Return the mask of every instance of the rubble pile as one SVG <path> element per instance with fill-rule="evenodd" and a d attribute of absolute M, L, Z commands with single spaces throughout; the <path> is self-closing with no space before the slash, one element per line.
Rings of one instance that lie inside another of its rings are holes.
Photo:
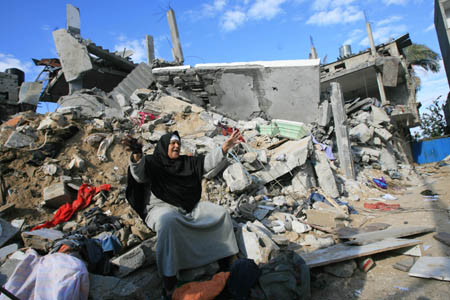
<path fill-rule="evenodd" d="M 116 237 L 120 246 L 107 254 L 106 262 L 91 271 L 91 295 L 93 299 L 119 299 L 139 295 L 161 284 L 156 271 L 154 256 L 155 235 L 125 200 L 126 178 L 129 155 L 120 143 L 123 136 L 129 134 L 144 142 L 144 152 L 151 153 L 160 137 L 166 132 L 178 130 L 182 138 L 182 154 L 202 154 L 222 145 L 231 128 L 240 130 L 244 141 L 234 148 L 220 166 L 204 177 L 202 201 L 214 202 L 227 208 L 235 222 L 235 229 L 241 256 L 250 258 L 260 265 L 267 263 L 275 250 L 290 249 L 303 255 L 341 245 L 342 232 L 361 232 L 357 228 L 367 219 L 357 214 L 364 209 L 360 200 L 365 195 L 380 196 L 380 189 L 371 179 L 384 176 L 389 186 L 404 184 L 401 179 L 413 180 L 414 174 L 407 168 L 398 169 L 400 155 L 395 155 L 392 144 L 393 130 L 388 114 L 372 99 L 356 110 L 352 110 L 353 103 L 348 104 L 350 131 L 355 162 L 359 165 L 357 180 L 346 179 L 337 164 L 332 122 L 324 126 L 258 118 L 249 121 L 233 120 L 195 105 L 172 97 L 157 88 L 137 89 L 132 95 L 126 117 L 119 118 L 108 109 L 108 97 L 95 89 L 77 92 L 69 96 L 72 104 L 59 108 L 57 112 L 38 115 L 31 112 L 17 114 L 1 125 L 1 165 L 2 183 L 5 187 L 4 204 L 11 204 L 3 217 L 14 222 L 22 219 L 23 227 L 14 229 L 2 245 L 6 245 L 9 238 L 19 244 L 9 250 L 9 254 L 24 246 L 33 248 L 43 253 L 51 252 L 61 241 L 74 239 L 77 234 L 87 239 L 101 240 Z M 37 225 L 51 219 L 55 209 L 74 200 L 81 185 L 86 183 L 95 186 L 108 183 L 112 189 L 98 193 L 87 207 L 76 213 L 71 220 L 49 229 L 30 230 Z M 191 280 L 216 273 L 218 266 L 214 264 L 197 270 L 189 270 L 185 276 Z M 0 272 L 11 272 L 11 266 L 7 265 Z M 123 284 L 132 286 L 124 295 Z M 318 132 L 327 132 L 317 139 L 313 134 Z M 292 132 L 282 131 L 287 122 Z M 18 230 L 22 238 L 14 238 Z M 95 103 L 96 107 L 91 108 L 89 103 Z M 296 138 L 286 138 L 293 133 Z M 67 98 L 63 97 L 60 102 L 64 103 Z M 154 274 L 143 279 L 147 273 Z"/>

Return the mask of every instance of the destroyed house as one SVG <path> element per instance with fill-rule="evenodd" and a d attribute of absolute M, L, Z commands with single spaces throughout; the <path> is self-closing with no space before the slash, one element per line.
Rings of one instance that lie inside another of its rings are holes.
<path fill-rule="evenodd" d="M 418 109 L 416 101 L 416 85 L 414 80 L 411 75 L 411 70 L 406 61 L 403 55 L 403 50 L 407 47 L 412 44 L 408 33 L 388 43 L 382 44 L 376 46 L 376 55 L 372 54 L 370 49 L 361 52 L 357 54 L 349 54 L 340 58 L 334 62 L 321 66 L 320 83 L 321 94 L 326 92 L 329 87 L 331 82 L 336 82 L 340 83 L 341 87 L 346 103 L 356 102 L 369 98 L 375 98 L 381 101 L 384 106 L 388 106 L 392 108 L 391 117 L 394 122 L 399 122 L 408 128 L 414 127 L 420 124 Z M 377 79 L 377 76 L 381 77 L 381 81 Z"/>

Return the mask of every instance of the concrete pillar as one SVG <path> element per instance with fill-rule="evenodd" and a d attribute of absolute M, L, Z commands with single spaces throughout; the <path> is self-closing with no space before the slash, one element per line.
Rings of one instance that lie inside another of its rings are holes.
<path fill-rule="evenodd" d="M 335 125 L 335 129 L 338 151 L 339 159 L 341 167 L 344 171 L 345 177 L 349 179 L 355 179 L 355 174 L 350 143 L 347 125 L 347 117 L 344 105 L 344 100 L 342 91 L 339 83 L 335 82 L 330 82 L 331 92 L 331 102 L 334 121 Z"/>
<path fill-rule="evenodd" d="M 173 49 L 172 47 L 172 54 L 174 58 L 175 61 L 183 65 L 184 59 L 180 41 L 179 36 L 176 20 L 174 11 L 170 8 L 167 13 L 167 16 L 169 24 L 171 35 Z"/>
<path fill-rule="evenodd" d="M 79 8 L 75 7 L 71 4 L 67 4 L 66 6 L 67 20 L 67 32 L 73 35 L 80 35 L 80 12 Z"/>
<path fill-rule="evenodd" d="M 380 71 L 376 69 L 376 77 L 381 101 L 383 106 L 387 105 L 389 104 L 387 100 L 386 96 L 382 79 L 382 75 Z M 368 33 L 368 37 L 370 44 L 372 57 L 373 55 L 374 59 L 377 55 L 372 32 L 371 27 L 369 22 L 366 22 L 366 28 Z"/>
<path fill-rule="evenodd" d="M 146 35 L 146 39 L 147 57 L 147 63 L 148 65 L 152 65 L 152 62 L 155 58 L 154 47 L 154 41 L 153 36 L 149 35 Z"/>

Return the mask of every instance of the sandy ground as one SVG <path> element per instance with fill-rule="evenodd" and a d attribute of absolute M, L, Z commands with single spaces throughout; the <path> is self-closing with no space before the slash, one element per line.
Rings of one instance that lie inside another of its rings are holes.
<path fill-rule="evenodd" d="M 312 299 L 444 299 L 449 299 L 450 285 L 448 281 L 410 277 L 407 272 L 403 272 L 393 268 L 392 265 L 406 257 L 393 251 L 389 251 L 371 256 L 376 264 L 367 274 L 357 269 L 351 278 L 340 278 L 324 273 L 321 268 L 312 269 L 312 275 L 316 278 L 312 283 Z M 435 164 L 416 166 L 415 171 L 418 175 L 412 186 L 399 188 L 395 195 L 399 199 L 386 202 L 400 204 L 403 211 L 397 212 L 379 212 L 373 213 L 361 208 L 367 197 L 361 197 L 360 202 L 355 205 L 362 216 L 370 218 L 366 224 L 378 222 L 387 223 L 393 225 L 431 225 L 436 227 L 436 232 L 444 231 L 450 233 L 450 186 L 449 182 L 450 166 L 435 168 Z M 443 256 L 450 257 L 450 247 L 432 238 L 435 233 L 430 233 L 410 237 L 422 241 L 423 250 L 421 255 L 434 257 Z M 428 188 L 440 195 L 439 201 L 425 201 L 420 192 Z"/>

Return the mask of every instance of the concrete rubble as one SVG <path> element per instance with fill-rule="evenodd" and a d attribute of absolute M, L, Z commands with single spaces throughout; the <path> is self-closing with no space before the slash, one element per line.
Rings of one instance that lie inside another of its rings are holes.
<path fill-rule="evenodd" d="M 104 229 L 120 240 L 122 248 L 109 259 L 114 270 L 106 276 L 90 273 L 90 294 L 93 299 L 159 299 L 159 294 L 147 295 L 150 289 L 160 290 L 161 280 L 155 267 L 155 235 L 125 201 L 128 154 L 121 148 L 120 141 L 126 133 L 144 142 L 144 152 L 152 153 L 159 138 L 166 132 L 178 130 L 182 138 L 182 154 L 205 154 L 226 141 L 226 128 L 238 128 L 246 140 L 230 152 L 220 167 L 205 175 L 203 186 L 202 201 L 212 201 L 227 208 L 233 218 L 241 257 L 251 258 L 259 265 L 267 264 L 273 252 L 280 249 L 291 249 L 301 254 L 342 244 L 338 237 L 339 229 L 358 230 L 361 220 L 354 206 L 380 190 L 371 179 L 385 176 L 389 185 L 415 179 L 410 167 L 410 152 L 399 146 L 398 141 L 408 143 L 403 131 L 416 122 L 413 115 L 400 120 L 392 114 L 397 105 L 381 106 L 381 100 L 372 95 L 354 97 L 344 84 L 339 89 L 339 103 L 322 87 L 335 86 L 331 79 L 340 76 L 332 65 L 325 65 L 333 71 L 320 73 L 318 61 L 258 62 L 246 64 L 207 64 L 194 67 L 180 65 L 183 59 L 181 48 L 177 48 L 177 64 L 155 60 L 153 64 L 135 64 L 81 38 L 75 25 L 71 30 L 59 29 L 53 33 L 59 57 L 59 72 L 64 75 L 71 92 L 57 98 L 59 106 L 56 112 L 41 116 L 29 111 L 12 116 L 24 118 L 18 125 L 1 124 L 0 172 L 7 180 L 8 202 L 21 196 L 44 201 L 46 205 L 33 207 L 38 213 L 27 221 L 18 244 L 49 252 L 57 241 L 77 231 L 94 238 Z M 30 231 L 32 227 L 43 222 L 54 209 L 75 199 L 72 188 L 78 189 L 82 182 L 97 185 L 107 182 L 113 186 L 110 192 L 102 192 L 93 198 L 92 203 L 69 222 L 53 229 Z M 88 74 L 95 71 L 99 63 L 91 57 L 95 53 L 124 73 L 113 87 L 85 88 Z M 335 265 L 330 262 L 324 271 L 338 277 L 351 277 L 357 267 L 355 261 L 350 259 Z M 214 264 L 185 272 L 184 279 L 191 280 L 217 273 L 218 265 Z M 94 226 L 91 221 L 97 215 L 113 218 L 108 226 Z M 0 268 L 0 273 L 10 277 L 9 267 L 17 261 L 10 257 Z M 299 138 L 286 138 L 283 120 L 298 134 Z M 12 242 L 9 247 L 0 249 L 2 259 L 19 248 Z M 399 61 L 385 60 L 384 70 L 396 70 Z M 298 97 L 293 108 L 288 105 L 291 93 Z M 229 91 L 241 90 L 242 99 L 235 99 Z M 385 77 L 391 87 L 399 84 L 395 78 Z M 52 98 L 52 86 L 48 86 L 43 97 Z M 278 78 L 284 83 L 277 87 L 277 96 L 272 95 Z M 14 237 L 15 231 L 2 240 L 2 246 Z M 98 208 L 93 217 L 88 215 L 91 208 Z M 257 89 L 253 86 L 258 78 L 262 78 Z M 363 72 L 357 67 L 354 72 Z M 398 39 L 392 47 L 399 45 Z"/>

